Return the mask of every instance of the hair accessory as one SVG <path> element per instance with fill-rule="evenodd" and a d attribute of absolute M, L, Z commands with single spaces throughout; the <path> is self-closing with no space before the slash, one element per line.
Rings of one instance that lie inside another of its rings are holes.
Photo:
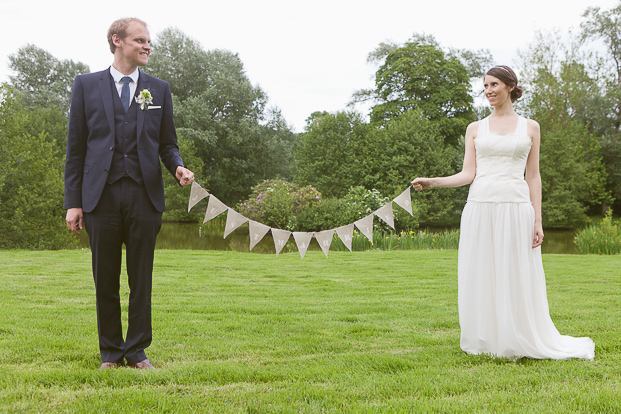
<path fill-rule="evenodd" d="M 497 66 L 494 68 L 499 68 L 505 71 L 511 75 L 511 72 L 510 74 L 509 70 L 502 66 Z"/>

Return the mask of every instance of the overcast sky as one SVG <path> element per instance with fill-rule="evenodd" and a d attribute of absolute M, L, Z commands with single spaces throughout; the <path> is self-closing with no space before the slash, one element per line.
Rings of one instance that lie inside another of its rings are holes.
<path fill-rule="evenodd" d="M 106 32 L 111 22 L 120 17 L 136 16 L 149 23 L 152 38 L 167 27 L 176 27 L 202 44 L 205 49 L 227 49 L 239 54 L 251 83 L 259 85 L 269 95 L 269 105 L 280 107 L 286 119 L 297 132 L 302 132 L 307 117 L 314 111 L 343 111 L 355 90 L 372 87 L 375 68 L 366 64 L 366 55 L 387 38 L 402 44 L 415 32 L 431 34 L 445 47 L 491 50 L 497 64 L 514 64 L 517 50 L 527 48 L 537 30 L 578 28 L 582 14 L 587 7 L 594 6 L 609 9 L 619 4 L 619 0 L 522 0 L 518 1 L 418 0 L 316 0 L 310 1 L 280 0 L 222 0 L 214 1 L 164 0 L 109 2 L 91 2 L 87 0 L 0 0 L 0 82 L 9 81 L 8 56 L 29 42 L 47 50 L 56 58 L 85 62 L 92 71 L 104 69 L 113 62 L 106 40 Z"/>

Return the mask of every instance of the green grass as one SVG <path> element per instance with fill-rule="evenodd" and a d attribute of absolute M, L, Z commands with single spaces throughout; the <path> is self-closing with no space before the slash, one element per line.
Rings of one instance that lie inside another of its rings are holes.
<path fill-rule="evenodd" d="M 308 413 L 353 412 L 357 413 L 396 412 L 603 412 L 621 412 L 621 257 L 613 256 L 545 255 L 550 313 L 561 334 L 592 337 L 596 344 L 596 359 L 560 361 L 521 359 L 514 362 L 499 358 L 465 355 L 459 348 L 459 330 L 457 308 L 456 251 L 331 252 L 327 260 L 321 252 L 308 252 L 302 262 L 297 252 L 276 256 L 249 253 L 169 250 L 156 253 L 153 302 L 154 343 L 147 351 L 150 360 L 161 369 L 151 373 L 123 368 L 101 372 L 97 344 L 95 305 L 89 250 L 46 252 L 0 251 L 0 412 L 104 412 L 109 413 L 142 412 L 303 412 Z M 129 292 L 123 287 L 122 296 L 125 303 Z"/>

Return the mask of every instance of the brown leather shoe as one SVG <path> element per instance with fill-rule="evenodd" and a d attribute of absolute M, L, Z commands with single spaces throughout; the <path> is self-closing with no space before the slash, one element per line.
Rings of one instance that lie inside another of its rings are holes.
<path fill-rule="evenodd" d="M 99 369 L 102 370 L 121 367 L 120 366 L 122 365 L 120 363 L 110 362 L 103 362 L 100 367 Z"/>
<path fill-rule="evenodd" d="M 145 359 L 135 364 L 131 364 L 127 365 L 131 368 L 142 369 L 156 369 L 150 362 L 148 359 Z"/>

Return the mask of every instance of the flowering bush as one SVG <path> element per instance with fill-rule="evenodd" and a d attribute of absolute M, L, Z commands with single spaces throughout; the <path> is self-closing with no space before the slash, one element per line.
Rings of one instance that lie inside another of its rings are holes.
<path fill-rule="evenodd" d="M 297 215 L 313 204 L 321 203 L 321 195 L 316 189 L 311 186 L 301 187 L 295 184 L 279 179 L 266 180 L 252 188 L 252 192 L 247 200 L 239 204 L 237 208 L 238 212 L 252 220 L 257 221 L 272 227 L 293 231 L 297 230 Z"/>

